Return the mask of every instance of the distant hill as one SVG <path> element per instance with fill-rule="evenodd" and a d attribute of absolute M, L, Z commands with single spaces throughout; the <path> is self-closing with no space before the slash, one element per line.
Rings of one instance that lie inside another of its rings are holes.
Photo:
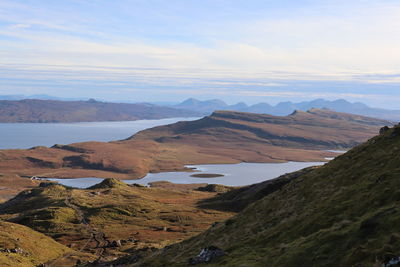
<path fill-rule="evenodd" d="M 227 221 L 216 224 L 205 232 L 191 239 L 155 252 L 136 263 L 136 266 L 186 266 L 195 259 L 204 261 L 204 256 L 216 251 L 219 256 L 211 260 L 206 266 L 395 266 L 400 266 L 400 196 L 398 188 L 400 187 L 400 156 L 399 152 L 400 142 L 400 125 L 385 131 L 363 144 L 336 158 L 327 164 L 315 169 L 310 169 L 256 185 L 232 191 L 220 195 L 206 205 L 220 209 L 233 208 L 238 204 L 244 209 L 237 215 Z M 138 258 L 136 254 L 134 258 L 125 258 L 125 263 Z M 203 257 L 198 256 L 203 250 Z"/>
<path fill-rule="evenodd" d="M 0 173 L 32 176 L 53 177 L 97 177 L 140 178 L 151 172 L 185 170 L 184 165 L 193 164 L 256 162 L 317 161 L 325 161 L 325 157 L 332 157 L 333 153 L 325 150 L 334 149 L 347 149 L 359 144 L 376 134 L 383 125 L 389 125 L 390 122 L 361 116 L 334 112 L 326 110 L 313 109 L 307 112 L 297 111 L 287 116 L 279 116 L 227 111 L 218 111 L 209 116 L 193 121 L 185 121 L 163 126 L 156 127 L 142 131 L 125 140 L 110 142 L 88 142 L 65 145 L 56 145 L 51 148 L 41 147 L 25 150 L 0 150 Z"/>
<path fill-rule="evenodd" d="M 400 121 L 400 110 L 390 110 L 370 107 L 360 102 L 352 103 L 342 99 L 331 101 L 320 99 L 296 103 L 290 102 L 282 102 L 274 106 L 267 103 L 260 103 L 249 106 L 242 102 L 233 105 L 229 105 L 222 101 L 217 99 L 201 101 L 196 99 L 191 98 L 181 103 L 174 106 L 176 107 L 206 113 L 211 113 L 216 110 L 228 110 L 244 112 L 259 113 L 282 116 L 290 114 L 295 110 L 307 111 L 313 108 L 324 109 L 329 109 L 333 111 L 348 113 L 372 117 L 395 121 Z"/>
<path fill-rule="evenodd" d="M 17 94 L 19 95 L 0 95 L 0 100 L 18 100 L 31 99 L 46 100 L 50 100 L 69 101 L 84 101 L 89 99 L 79 98 L 69 98 L 59 97 L 43 94 L 27 95 L 23 95 Z"/>
<path fill-rule="evenodd" d="M 4 100 L 0 100 L 0 122 L 81 122 L 104 121 L 123 121 L 143 119 L 157 119 L 175 117 L 190 117 L 199 116 L 199 112 L 168 107 L 163 107 L 150 104 L 136 103 L 138 104 L 116 103 L 100 102 L 95 100 L 83 101 L 71 101 L 43 100 L 28 99 L 16 101 Z"/>
<path fill-rule="evenodd" d="M 229 107 L 226 103 L 221 100 L 216 99 L 204 101 L 201 101 L 193 98 L 189 98 L 181 103 L 174 106 L 174 107 L 179 108 L 185 109 L 194 110 L 201 112 L 205 112 L 207 113 L 212 112 L 216 110 L 223 110 Z"/>

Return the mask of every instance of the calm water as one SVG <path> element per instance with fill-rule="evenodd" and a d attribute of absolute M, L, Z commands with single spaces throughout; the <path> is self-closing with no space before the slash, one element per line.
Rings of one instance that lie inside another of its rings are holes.
<path fill-rule="evenodd" d="M 347 152 L 347 150 L 325 150 L 328 152 L 338 153 L 342 154 Z"/>
<path fill-rule="evenodd" d="M 0 123 L 0 149 L 21 148 L 30 148 L 34 146 L 51 146 L 55 144 L 68 144 L 77 142 L 92 141 L 105 141 L 119 140 L 127 138 L 139 131 L 156 126 L 168 124 L 183 120 L 193 120 L 198 118 L 167 118 L 169 119 L 151 120 L 123 121 L 117 122 L 94 122 L 72 123 Z"/>
<path fill-rule="evenodd" d="M 151 182 L 158 181 L 169 181 L 169 182 L 185 184 L 192 183 L 200 183 L 221 184 L 233 186 L 241 186 L 256 183 L 275 178 L 283 174 L 299 170 L 306 167 L 325 164 L 323 162 L 289 162 L 285 163 L 250 163 L 228 164 L 198 165 L 188 166 L 201 172 L 168 172 L 152 174 L 149 174 L 144 178 L 136 180 L 125 180 L 123 181 L 130 184 L 137 183 L 147 185 Z M 71 187 L 86 188 L 101 182 L 104 179 L 98 178 L 77 178 L 75 179 L 49 179 Z M 191 177 L 192 173 L 204 173 L 223 174 L 225 177 L 209 178 L 199 178 Z"/>

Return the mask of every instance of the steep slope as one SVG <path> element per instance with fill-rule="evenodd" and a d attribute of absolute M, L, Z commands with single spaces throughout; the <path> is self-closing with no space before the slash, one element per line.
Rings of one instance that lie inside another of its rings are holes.
<path fill-rule="evenodd" d="M 93 100 L 85 101 L 66 101 L 27 99 L 18 101 L 8 101 L 4 100 L 0 101 L 0 122 L 78 122 L 101 121 L 125 121 L 143 119 L 157 119 L 175 117 L 188 117 L 199 116 L 199 113 L 193 111 L 170 108 L 147 104 L 106 103 Z"/>
<path fill-rule="evenodd" d="M 324 166 L 302 175 L 283 186 L 280 190 L 274 191 L 250 205 L 235 217 L 213 227 L 196 237 L 153 254 L 140 262 L 141 266 L 186 266 L 190 258 L 196 257 L 203 248 L 214 246 L 223 250 L 226 254 L 213 260 L 208 266 L 378 266 L 400 256 L 400 194 L 398 189 L 400 185 L 400 126 L 397 126 L 338 157 Z"/>
<path fill-rule="evenodd" d="M 252 203 L 274 192 L 279 190 L 284 186 L 301 176 L 319 167 L 319 166 L 310 167 L 291 173 L 285 174 L 277 178 L 269 180 L 259 183 L 236 188 L 228 187 L 221 185 L 209 185 L 205 187 L 201 187 L 197 190 L 208 191 L 208 189 L 213 189 L 210 191 L 221 191 L 224 193 L 211 198 L 206 199 L 200 202 L 198 206 L 205 208 L 210 208 L 224 211 L 228 210 L 237 212 L 242 210 Z"/>
<path fill-rule="evenodd" d="M 21 225 L 8 222 L 0 221 L 0 265 L 12 267 L 17 266 L 39 266 L 51 262 L 59 264 L 53 266 L 73 266 L 79 258 L 81 259 L 90 260 L 95 258 L 87 254 L 77 252 L 57 242 L 50 238 L 27 227 Z"/>
<path fill-rule="evenodd" d="M 346 149 L 354 146 L 375 135 L 381 126 L 391 123 L 387 121 L 367 118 L 359 116 L 318 110 L 314 110 L 307 112 L 297 111 L 290 115 L 282 117 L 269 115 L 224 111 L 215 112 L 211 115 L 195 121 L 181 122 L 149 129 L 138 133 L 126 140 L 105 143 L 99 142 L 89 142 L 66 145 L 56 145 L 51 148 L 40 147 L 27 150 L 0 150 L 0 172 L 11 175 L 53 177 L 95 177 L 136 178 L 143 177 L 149 172 L 185 170 L 184 165 L 191 164 L 254 162 L 313 161 L 325 161 L 325 157 L 330 157 L 335 154 L 326 150 L 332 149 Z"/>

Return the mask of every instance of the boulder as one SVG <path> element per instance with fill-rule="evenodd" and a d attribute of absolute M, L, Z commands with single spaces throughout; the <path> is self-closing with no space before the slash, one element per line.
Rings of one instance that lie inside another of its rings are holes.
<path fill-rule="evenodd" d="M 39 187 L 43 188 L 46 187 L 51 186 L 55 184 L 54 182 L 41 182 L 39 185 Z"/>
<path fill-rule="evenodd" d="M 122 246 L 121 241 L 122 240 L 115 240 L 111 242 L 110 247 L 121 247 Z"/>
<path fill-rule="evenodd" d="M 197 256 L 189 259 L 189 265 L 194 265 L 204 263 L 208 263 L 214 260 L 215 259 L 225 255 L 225 252 L 217 247 L 213 246 L 208 247 L 204 248 L 203 248 Z"/>

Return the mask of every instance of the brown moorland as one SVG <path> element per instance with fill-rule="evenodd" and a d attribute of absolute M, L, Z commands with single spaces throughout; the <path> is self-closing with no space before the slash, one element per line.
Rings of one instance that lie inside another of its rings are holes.
<path fill-rule="evenodd" d="M 22 178 L 16 175 L 6 175 L 0 174 L 0 203 L 5 201 L 13 197 L 21 191 L 27 189 L 33 188 L 37 186 L 39 183 L 39 181 L 35 180 L 28 179 Z"/>
<path fill-rule="evenodd" d="M 197 191 L 186 188 L 179 190 L 156 188 L 150 188 L 137 185 L 128 185 L 115 179 L 105 179 L 103 182 L 88 189 L 72 189 L 57 184 L 43 183 L 40 187 L 22 192 L 14 198 L 0 206 L 0 217 L 5 220 L 24 225 L 53 238 L 57 241 L 77 251 L 89 253 L 94 256 L 90 258 L 81 257 L 82 260 L 110 260 L 118 256 L 127 255 L 133 251 L 146 250 L 153 248 L 160 248 L 181 241 L 198 234 L 207 229 L 215 222 L 223 221 L 232 216 L 232 212 L 215 210 L 197 207 L 197 203 L 216 196 L 215 192 Z M 53 266 L 60 266 L 65 254 L 61 254 L 58 258 L 51 257 Z"/>
<path fill-rule="evenodd" d="M 40 147 L 24 150 L 0 150 L 0 172 L 9 175 L 69 178 L 84 177 L 111 177 L 123 179 L 141 178 L 150 172 L 173 171 L 190 171 L 183 166 L 189 164 L 200 164 L 254 162 L 317 161 L 323 161 L 334 154 L 325 150 L 332 149 L 347 149 L 365 141 L 376 134 L 381 126 L 391 124 L 387 121 L 325 110 L 313 109 L 307 112 L 297 111 L 290 115 L 282 117 L 269 115 L 227 111 L 219 111 L 199 120 L 179 122 L 142 131 L 125 140 L 110 142 L 86 142 L 67 145 L 55 145 L 51 148 Z"/>

